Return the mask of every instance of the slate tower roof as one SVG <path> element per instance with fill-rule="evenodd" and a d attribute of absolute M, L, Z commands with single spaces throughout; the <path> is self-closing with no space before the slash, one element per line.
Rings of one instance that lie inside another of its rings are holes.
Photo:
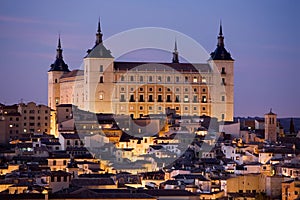
<path fill-rule="evenodd" d="M 92 49 L 88 49 L 87 54 L 85 57 L 86 58 L 113 58 L 112 54 L 111 56 L 111 51 L 107 49 L 106 48 L 103 44 L 103 40 L 102 39 L 103 35 L 101 31 L 100 20 L 100 18 L 98 22 L 98 27 L 96 35 L 96 39 L 94 47 Z"/>
<path fill-rule="evenodd" d="M 210 54 L 211 56 L 211 58 L 209 59 L 216 60 L 233 60 L 230 54 L 225 48 L 224 41 L 224 37 L 222 31 L 222 25 L 220 22 L 220 28 L 219 32 L 217 48 L 216 47 L 215 51 Z"/>
<path fill-rule="evenodd" d="M 68 70 L 68 65 L 64 62 L 62 54 L 61 43 L 60 37 L 59 35 L 58 42 L 58 46 L 56 52 L 57 50 L 56 59 L 54 63 L 50 65 L 50 69 L 49 72 L 52 71 L 59 71 L 70 72 L 69 68 Z"/>

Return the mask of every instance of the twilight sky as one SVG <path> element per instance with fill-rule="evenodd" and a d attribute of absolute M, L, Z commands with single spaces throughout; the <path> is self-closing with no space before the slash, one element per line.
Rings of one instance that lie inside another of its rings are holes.
<path fill-rule="evenodd" d="M 300 117 L 300 92 L 299 87 L 300 67 L 299 51 L 300 41 L 299 37 L 300 33 L 300 1 L 295 0 L 285 1 L 271 0 L 261 1 L 257 0 L 251 1 L 230 0 L 226 1 L 160 1 L 156 0 L 150 1 L 133 0 L 129 1 L 81 1 L 77 0 L 69 1 L 54 0 L 48 1 L 29 0 L 25 1 L 9 0 L 1 0 L 0 6 L 0 102 L 7 104 L 18 103 L 22 98 L 25 102 L 30 101 L 47 104 L 47 72 L 51 63 L 55 60 L 58 32 L 61 36 L 64 59 L 71 69 L 80 68 L 87 49 L 91 48 L 94 44 L 98 18 L 101 17 L 102 31 L 105 39 L 116 34 L 133 28 L 152 27 L 159 27 L 171 29 L 187 35 L 199 43 L 210 53 L 216 48 L 219 22 L 222 18 L 223 30 L 225 38 L 225 45 L 235 60 L 235 116 L 262 116 L 271 108 L 281 117 Z M 170 60 L 172 56 L 167 54 L 149 59 L 157 62 Z M 169 46 L 171 51 L 173 46 Z"/>

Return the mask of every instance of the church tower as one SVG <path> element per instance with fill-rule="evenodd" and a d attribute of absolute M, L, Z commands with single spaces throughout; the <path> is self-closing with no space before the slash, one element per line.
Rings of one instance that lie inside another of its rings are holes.
<path fill-rule="evenodd" d="M 58 40 L 58 44 L 57 48 L 56 59 L 54 63 L 52 65 L 51 63 L 50 69 L 48 72 L 48 105 L 51 109 L 56 110 L 56 106 L 60 104 L 60 77 L 65 73 L 70 72 L 69 68 L 68 70 L 68 65 L 64 62 L 62 54 L 63 51 L 61 47 L 61 41 L 59 36 Z"/>
<path fill-rule="evenodd" d="M 277 116 L 276 114 L 272 112 L 272 108 L 269 113 L 265 114 L 265 140 L 266 140 L 270 142 L 277 142 Z"/>
<path fill-rule="evenodd" d="M 96 39 L 95 44 L 93 48 L 88 50 L 84 60 L 84 110 L 97 113 L 112 113 L 112 92 L 114 88 L 114 83 L 113 85 L 114 77 L 114 72 L 113 67 L 114 59 L 111 54 L 110 50 L 106 49 L 106 48 L 103 44 L 103 35 L 101 31 L 100 20 L 98 22 L 98 27 L 96 35 Z"/>
<path fill-rule="evenodd" d="M 225 121 L 233 121 L 234 113 L 234 59 L 232 59 L 231 54 L 225 49 L 224 38 L 222 28 L 222 24 L 220 23 L 217 48 L 210 54 L 211 56 L 208 62 L 212 67 L 218 69 L 220 76 L 218 75 L 215 83 L 217 87 L 222 86 L 224 87 L 224 91 L 221 92 L 221 94 L 216 95 L 215 99 L 213 99 L 212 113 L 220 120 Z"/>

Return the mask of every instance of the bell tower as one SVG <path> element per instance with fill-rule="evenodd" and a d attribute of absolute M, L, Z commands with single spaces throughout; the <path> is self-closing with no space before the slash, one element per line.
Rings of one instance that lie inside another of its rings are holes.
<path fill-rule="evenodd" d="M 270 112 L 266 114 L 265 115 L 265 140 L 269 141 L 270 142 L 277 142 L 277 115 L 271 111 L 273 110 L 271 109 L 270 108 Z"/>

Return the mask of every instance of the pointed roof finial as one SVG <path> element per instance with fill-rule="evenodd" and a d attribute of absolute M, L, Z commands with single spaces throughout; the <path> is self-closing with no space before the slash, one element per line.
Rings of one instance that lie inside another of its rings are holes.
<path fill-rule="evenodd" d="M 58 49 L 61 49 L 61 44 L 60 35 L 59 33 L 58 44 Z"/>
<path fill-rule="evenodd" d="M 179 63 L 179 57 L 177 49 L 177 40 L 175 37 L 175 43 L 174 50 L 173 54 L 172 63 Z"/>
<path fill-rule="evenodd" d="M 99 16 L 98 23 L 98 27 L 97 32 L 100 33 L 101 33 L 100 19 L 100 18 Z"/>
<path fill-rule="evenodd" d="M 220 25 L 219 36 L 222 36 L 223 35 L 222 30 L 222 21 L 220 19 Z"/>
<path fill-rule="evenodd" d="M 102 38 L 103 34 L 101 33 L 100 18 L 100 16 L 98 22 L 98 27 L 96 35 L 96 43 L 95 41 L 96 45 L 97 45 L 101 43 L 102 43 Z"/>

